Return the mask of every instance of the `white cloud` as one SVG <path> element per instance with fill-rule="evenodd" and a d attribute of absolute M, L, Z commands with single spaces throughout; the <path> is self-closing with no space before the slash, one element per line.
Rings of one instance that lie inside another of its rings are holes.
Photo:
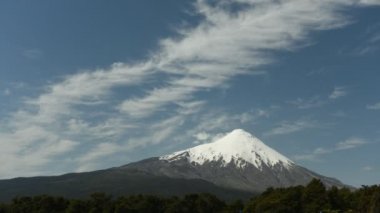
<path fill-rule="evenodd" d="M 348 94 L 347 90 L 343 87 L 335 87 L 333 91 L 329 96 L 330 99 L 336 99 L 346 96 Z"/>
<path fill-rule="evenodd" d="M 194 137 L 198 140 L 200 141 L 204 141 L 210 138 L 210 135 L 207 133 L 203 131 L 204 132 L 197 133 Z"/>
<path fill-rule="evenodd" d="M 12 95 L 11 94 L 11 90 L 8 88 L 4 90 L 3 94 L 6 96 Z"/>
<path fill-rule="evenodd" d="M 358 0 L 359 4 L 366 5 L 380 5 L 380 1 L 378 0 L 359 0 L 359 2 Z"/>
<path fill-rule="evenodd" d="M 67 130 L 67 134 L 71 136 L 84 136 L 89 137 L 93 139 L 108 140 L 116 138 L 126 131 L 135 129 L 137 126 L 130 124 L 125 123 L 123 119 L 117 118 L 110 118 L 95 125 L 95 124 L 90 123 L 83 120 L 73 118 L 68 120 L 66 126 Z"/>
<path fill-rule="evenodd" d="M 209 134 L 203 131 L 201 132 L 200 132 L 194 135 L 194 137 L 196 140 L 194 143 L 196 144 L 208 142 L 209 139 L 213 137 Z"/>
<path fill-rule="evenodd" d="M 376 52 L 378 49 L 378 47 L 372 44 L 368 44 L 370 45 L 366 45 L 355 48 L 352 52 L 353 55 L 360 56 L 364 56 L 368 54 Z"/>
<path fill-rule="evenodd" d="M 296 50 L 307 40 L 309 34 L 316 30 L 325 30 L 344 26 L 350 21 L 341 14 L 342 8 L 355 5 L 378 4 L 374 1 L 338 0 L 315 0 L 275 1 L 249 0 L 221 1 L 212 6 L 203 0 L 197 0 L 195 9 L 203 18 L 199 25 L 190 29 L 180 29 L 180 37 L 164 39 L 160 43 L 160 48 L 149 60 L 136 64 L 116 63 L 107 69 L 92 70 L 66 76 L 63 80 L 49 84 L 38 97 L 30 97 L 19 110 L 0 123 L 1 162 L 6 162 L 10 164 L 0 168 L 0 177 L 9 176 L 11 171 L 20 171 L 11 175 L 30 174 L 38 167 L 42 167 L 54 162 L 56 156 L 65 152 L 80 156 L 78 162 L 85 162 L 83 165 L 118 152 L 132 150 L 137 147 L 162 143 L 172 135 L 181 135 L 178 130 L 189 118 L 200 124 L 188 133 L 188 138 L 201 131 L 210 132 L 233 127 L 235 125 L 252 121 L 258 115 L 240 114 L 230 114 L 219 116 L 194 117 L 193 114 L 200 111 L 205 104 L 195 96 L 199 92 L 225 87 L 229 80 L 237 75 L 261 73 L 260 66 L 270 63 L 275 59 L 269 54 L 275 51 Z M 155 88 L 143 91 L 144 95 L 132 97 L 125 95 L 121 101 L 112 98 L 120 87 L 126 88 L 137 87 L 140 91 L 144 88 Z M 273 134 L 283 134 L 299 131 L 309 125 L 302 123 L 285 124 L 274 130 Z M 61 151 L 52 151 L 53 155 L 33 155 L 43 151 L 45 144 L 60 147 Z M 249 4 L 243 10 L 232 13 L 227 7 L 234 2 Z M 71 153 L 69 141 L 80 141 L 78 153 Z M 103 115 L 94 115 L 97 110 L 105 111 Z M 17 159 L 33 159 L 28 163 Z M 159 78 L 160 85 L 153 84 Z M 197 108 L 192 111 L 191 103 Z M 37 54 L 26 54 L 32 57 Z M 149 87 L 141 87 L 149 83 Z"/>
<path fill-rule="evenodd" d="M 367 105 L 367 109 L 374 110 L 380 110 L 380 102 L 370 105 Z"/>
<path fill-rule="evenodd" d="M 320 160 L 320 156 L 331 153 L 335 150 L 331 149 L 327 149 L 320 147 L 318 148 L 317 148 L 310 153 L 298 155 L 293 156 L 293 159 L 297 160 L 318 161 Z"/>
<path fill-rule="evenodd" d="M 332 116 L 339 117 L 346 117 L 347 115 L 347 113 L 341 110 L 339 110 L 331 114 Z"/>
<path fill-rule="evenodd" d="M 363 40 L 363 42 L 352 50 L 351 53 L 352 55 L 357 56 L 364 56 L 368 54 L 372 54 L 378 51 L 379 47 L 378 43 L 380 40 L 380 38 L 379 25 L 375 24 L 368 27 L 364 34 L 367 38 Z"/>
<path fill-rule="evenodd" d="M 368 172 L 370 171 L 373 171 L 375 169 L 373 167 L 369 166 L 365 166 L 361 169 Z"/>
<path fill-rule="evenodd" d="M 297 108 L 302 109 L 307 109 L 320 107 L 327 103 L 325 102 L 327 101 L 322 100 L 319 96 L 315 96 L 308 99 L 297 98 L 297 99 L 292 101 L 288 101 L 288 103 L 289 103 L 296 106 Z"/>
<path fill-rule="evenodd" d="M 186 115 L 190 115 L 195 113 L 201 110 L 201 109 L 206 103 L 206 101 L 191 101 L 189 102 L 178 102 L 177 105 L 179 105 L 178 113 L 181 114 Z"/>
<path fill-rule="evenodd" d="M 206 18 L 196 29 L 182 30 L 182 39 L 166 39 L 161 42 L 162 48 L 158 57 L 160 70 L 180 75 L 179 77 L 169 81 L 167 86 L 150 91 L 145 97 L 125 101 L 120 107 L 121 111 L 134 116 L 147 116 L 169 103 L 191 98 L 192 94 L 203 89 L 221 87 L 232 77 L 241 74 L 259 72 L 258 66 L 272 62 L 266 51 L 271 51 L 297 48 L 298 44 L 306 37 L 310 30 L 321 30 L 339 27 L 348 23 L 337 11 L 342 6 L 352 5 L 355 1 L 338 1 L 334 3 L 330 1 L 282 1 L 278 3 L 271 1 L 240 1 L 248 4 L 247 8 L 236 15 L 231 15 L 227 8 L 232 1 L 222 1 L 214 7 L 210 6 L 206 1 L 198 0 L 196 6 L 199 12 Z"/>
<path fill-rule="evenodd" d="M 173 141 L 179 144 L 193 141 L 195 144 L 212 142 L 224 136 L 225 133 L 237 128 L 241 128 L 244 126 L 251 126 L 253 122 L 267 118 L 261 113 L 265 110 L 260 109 L 256 110 L 251 110 L 247 112 L 236 114 L 225 112 L 227 111 L 219 110 L 215 109 L 204 110 L 193 115 L 185 120 L 189 123 L 183 125 L 190 127 L 181 130 L 181 134 L 174 134 L 171 136 Z M 167 151 L 172 151 L 177 150 L 179 146 L 173 146 Z"/>
<path fill-rule="evenodd" d="M 331 149 L 327 149 L 319 147 L 320 148 L 315 149 L 313 152 L 313 154 L 322 155 L 322 154 L 326 154 L 332 152 L 332 150 Z"/>
<path fill-rule="evenodd" d="M 380 41 L 380 32 L 378 32 L 378 33 L 372 36 L 369 40 L 370 43 L 376 43 Z"/>
<path fill-rule="evenodd" d="M 141 99 L 131 100 L 124 101 L 120 106 L 120 112 L 124 112 L 133 117 L 144 117 L 149 115 L 155 111 L 160 110 L 165 104 L 170 103 L 174 103 L 187 100 L 191 98 L 190 96 L 194 89 L 191 87 L 163 87 L 165 88 L 156 89 L 150 92 L 149 95 Z"/>
<path fill-rule="evenodd" d="M 89 162 L 93 162 L 93 161 L 117 152 L 122 150 L 118 149 L 121 147 L 116 144 L 110 143 L 101 143 L 97 145 L 85 155 L 79 158 L 79 162 L 84 163 Z"/>
<path fill-rule="evenodd" d="M 43 53 L 42 50 L 38 49 L 27 49 L 26 51 L 25 49 L 23 53 L 24 57 L 25 57 L 29 59 L 38 59 L 42 57 L 43 57 Z"/>
<path fill-rule="evenodd" d="M 367 141 L 363 139 L 359 138 L 351 138 L 337 144 L 336 146 L 336 150 L 340 150 L 353 149 L 364 145 L 367 144 Z"/>
<path fill-rule="evenodd" d="M 269 131 L 264 133 L 265 136 L 271 136 L 280 135 L 289 134 L 301 131 L 307 129 L 317 127 L 317 124 L 314 122 L 312 121 L 300 120 L 299 121 L 291 122 L 283 122 L 281 123 L 276 127 Z"/>
<path fill-rule="evenodd" d="M 339 151 L 343 151 L 360 147 L 368 143 L 365 139 L 354 137 L 353 137 L 338 143 L 336 143 L 334 147 L 326 148 L 321 147 L 317 148 L 311 152 L 309 153 L 298 155 L 292 157 L 296 160 L 302 160 L 317 161 L 321 159 L 323 155 L 330 154 Z"/>
<path fill-rule="evenodd" d="M 330 95 L 328 95 L 328 99 L 326 98 L 322 98 L 319 96 L 314 96 L 310 98 L 306 99 L 302 98 L 298 98 L 295 100 L 290 101 L 286 102 L 288 103 L 295 106 L 299 109 L 306 109 L 322 107 L 323 106 L 334 100 L 345 96 L 348 95 L 348 91 L 343 87 L 335 87 L 333 91 L 332 91 Z"/>

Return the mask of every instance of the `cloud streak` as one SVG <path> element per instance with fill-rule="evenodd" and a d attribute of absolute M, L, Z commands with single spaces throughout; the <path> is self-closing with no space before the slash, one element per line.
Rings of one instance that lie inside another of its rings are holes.
<path fill-rule="evenodd" d="M 322 106 L 326 104 L 326 101 L 321 99 L 319 96 L 315 96 L 308 99 L 298 98 L 297 99 L 292 101 L 288 101 L 288 103 L 293 105 L 297 107 L 299 109 L 304 109 L 317 108 Z"/>
<path fill-rule="evenodd" d="M 334 147 L 327 148 L 323 148 L 321 147 L 317 148 L 310 153 L 299 155 L 295 155 L 294 158 L 296 160 L 312 160 L 310 161 L 318 160 L 324 155 L 330 154 L 338 151 L 342 151 L 359 148 L 360 147 L 365 145 L 368 144 L 367 140 L 360 138 L 356 137 L 352 137 L 338 143 L 336 143 Z"/>
<path fill-rule="evenodd" d="M 357 138 L 351 138 L 337 144 L 335 149 L 338 150 L 344 150 L 351 149 L 367 144 L 367 141 L 363 140 L 365 139 Z"/>
<path fill-rule="evenodd" d="M 298 120 L 300 121 L 290 122 L 283 122 L 276 127 L 269 131 L 263 134 L 266 136 L 271 136 L 284 135 L 302 131 L 306 129 L 318 127 L 318 126 L 315 122 L 302 120 Z"/>
<path fill-rule="evenodd" d="M 380 110 L 380 102 L 378 102 L 376 103 L 371 105 L 367 105 L 367 109 L 372 110 Z"/>
<path fill-rule="evenodd" d="M 328 95 L 329 96 L 324 98 L 319 96 L 314 96 L 310 98 L 305 99 L 303 98 L 297 98 L 296 100 L 288 101 L 289 104 L 293 105 L 299 109 L 305 109 L 318 108 L 323 106 L 333 101 L 348 95 L 348 90 L 344 87 L 334 87 L 333 91 Z"/>
<path fill-rule="evenodd" d="M 333 91 L 329 96 L 329 100 L 330 99 L 334 100 L 345 96 L 348 94 L 347 90 L 343 87 L 335 87 Z"/>
<path fill-rule="evenodd" d="M 72 163 L 75 168 L 82 168 L 89 163 L 119 152 L 126 152 L 141 146 L 161 143 L 170 136 L 175 136 L 175 132 L 189 119 L 194 119 L 193 114 L 201 111 L 206 101 L 196 99 L 198 93 L 225 87 L 231 79 L 239 75 L 258 74 L 263 73 L 259 68 L 274 61 L 272 54 L 277 51 L 297 50 L 308 39 L 308 35 L 317 30 L 326 30 L 344 26 L 351 22 L 341 12 L 344 7 L 371 5 L 377 4 L 377 1 L 337 0 L 325 0 L 317 1 L 309 0 L 281 1 L 241 0 L 223 0 L 213 4 L 203 0 L 197 0 L 194 5 L 194 12 L 204 19 L 195 27 L 178 30 L 179 36 L 161 40 L 159 49 L 146 61 L 135 64 L 116 63 L 107 69 L 90 70 L 64 77 L 61 81 L 49 84 L 42 93 L 35 97 L 28 98 L 19 110 L 0 123 L 0 137 L 3 160 L 11 164 L 0 168 L 0 178 L 31 174 L 34 167 L 47 167 L 64 153 L 68 153 L 76 161 Z M 272 135 L 285 134 L 309 128 L 309 124 L 308 123 L 284 124 L 272 131 Z M 198 132 L 221 128 L 225 125 L 226 117 L 221 116 L 214 122 L 203 126 L 202 118 L 197 118 L 199 123 Z M 121 92 L 132 88 L 136 89 L 143 95 L 132 96 L 127 94 L 119 96 Z M 34 165 L 23 164 L 22 157 L 35 159 Z M 234 4 L 245 4 L 244 9 L 236 11 L 231 9 Z M 43 152 L 45 146 L 59 148 L 59 150 L 48 149 L 50 154 L 34 154 Z M 235 117 L 242 122 L 250 120 L 249 116 Z M 149 89 L 141 90 L 145 84 L 150 84 Z M 197 133 L 188 131 L 190 137 Z M 192 104 L 197 108 L 193 111 Z M 100 109 L 103 113 L 96 114 Z M 74 147 L 79 148 L 73 152 Z"/>

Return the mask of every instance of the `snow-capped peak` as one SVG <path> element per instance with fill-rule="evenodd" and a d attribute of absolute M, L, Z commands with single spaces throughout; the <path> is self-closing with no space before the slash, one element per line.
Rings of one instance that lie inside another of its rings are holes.
<path fill-rule="evenodd" d="M 280 164 L 286 167 L 294 164 L 292 161 L 266 145 L 260 140 L 249 133 L 241 129 L 236 129 L 223 137 L 211 143 L 201 145 L 160 157 L 160 160 L 165 160 L 170 162 L 180 160 L 185 158 L 190 162 L 202 165 L 207 162 L 218 161 L 222 162 L 224 167 L 225 166 L 232 162 L 237 166 L 241 168 L 248 166 L 248 164 L 252 164 L 257 168 L 261 169 L 264 163 L 267 166 L 271 167 L 277 164 Z"/>

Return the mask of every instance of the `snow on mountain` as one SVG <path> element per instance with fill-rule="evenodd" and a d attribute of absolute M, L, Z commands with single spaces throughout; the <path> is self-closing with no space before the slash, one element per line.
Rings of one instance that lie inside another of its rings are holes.
<path fill-rule="evenodd" d="M 320 175 L 312 171 L 297 165 L 279 153 L 267 146 L 257 138 L 241 129 L 236 129 L 222 138 L 212 143 L 201 145 L 161 157 L 154 157 L 131 163 L 118 167 L 91 172 L 67 174 L 62 176 L 50 177 L 16 178 L 16 179 L 0 181 L 0 189 L 7 193 L 0 193 L 0 200 L 9 199 L 19 194 L 46 194 L 56 191 L 64 196 L 74 197 L 85 196 L 99 190 L 115 195 L 122 194 L 148 194 L 179 195 L 204 192 L 216 194 L 223 197 L 245 196 L 252 193 L 261 193 L 269 187 L 287 187 L 307 184 L 314 178 L 318 178 L 327 186 L 348 187 L 335 179 Z"/>
<path fill-rule="evenodd" d="M 213 162 L 217 161 L 222 163 L 222 166 L 226 166 L 231 163 L 233 163 L 240 168 L 244 168 L 250 164 L 261 170 L 264 164 L 269 167 L 273 167 L 276 165 L 280 165 L 286 168 L 289 168 L 295 164 L 290 160 L 273 149 L 264 144 L 262 141 L 249 133 L 241 129 L 236 129 L 213 143 L 204 144 L 191 148 L 160 157 L 159 159 L 165 161 L 172 162 L 184 159 L 184 158 L 188 160 L 188 162 L 202 165 L 207 162 Z"/>
<path fill-rule="evenodd" d="M 241 129 L 238 129 L 233 131 L 216 141 L 211 143 L 201 145 L 160 157 L 155 157 L 126 165 L 120 168 L 126 171 L 139 171 L 157 176 L 188 179 L 201 179 L 226 188 L 252 192 L 263 192 L 269 187 L 285 187 L 301 185 L 306 185 L 314 178 L 318 178 L 328 187 L 333 186 L 342 187 L 345 185 L 336 179 L 323 176 L 300 166 L 266 145 L 257 138 Z"/>

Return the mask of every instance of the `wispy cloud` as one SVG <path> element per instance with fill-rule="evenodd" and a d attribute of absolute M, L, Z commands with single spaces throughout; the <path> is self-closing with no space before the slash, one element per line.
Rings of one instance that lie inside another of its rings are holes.
<path fill-rule="evenodd" d="M 362 5 L 380 5 L 380 2 L 377 0 L 359 0 L 358 3 Z"/>
<path fill-rule="evenodd" d="M 317 148 L 311 152 L 309 153 L 292 156 L 296 160 L 312 160 L 310 161 L 319 160 L 324 155 L 333 153 L 338 151 L 342 151 L 351 149 L 355 149 L 367 144 L 368 144 L 367 140 L 366 140 L 362 138 L 355 137 L 353 137 L 346 140 L 336 143 L 334 147 L 325 148 L 321 147 Z"/>
<path fill-rule="evenodd" d="M 38 59 L 42 57 L 43 57 L 43 53 L 42 50 L 38 49 L 26 49 L 28 50 L 24 50 L 23 53 L 24 57 L 28 58 L 29 59 Z"/>
<path fill-rule="evenodd" d="M 341 150 L 352 149 L 361 146 L 368 143 L 367 142 L 367 141 L 363 139 L 359 138 L 351 138 L 337 144 L 336 146 L 336 150 Z"/>
<path fill-rule="evenodd" d="M 6 88 L 3 92 L 4 95 L 7 96 L 11 95 L 11 90 L 8 88 Z"/>
<path fill-rule="evenodd" d="M 315 96 L 308 99 L 298 98 L 296 100 L 288 101 L 288 103 L 293 105 L 300 109 L 307 109 L 320 107 L 326 104 L 326 101 L 322 99 L 322 98 L 318 96 Z"/>
<path fill-rule="evenodd" d="M 371 39 L 370 37 L 369 42 L 374 43 L 380 42 L 380 32 L 377 33 L 371 36 Z"/>
<path fill-rule="evenodd" d="M 187 132 L 188 137 L 195 139 L 194 143 L 206 143 L 211 142 L 223 136 L 227 132 L 233 129 L 240 128 L 245 125 L 254 123 L 258 120 L 267 118 L 267 114 L 263 112 L 262 108 L 257 110 L 238 114 L 233 114 L 223 111 L 216 111 L 198 115 L 197 123 L 191 128 Z"/>
<path fill-rule="evenodd" d="M 336 99 L 346 96 L 348 94 L 347 90 L 343 87 L 335 87 L 333 91 L 329 96 L 329 99 Z"/>
<path fill-rule="evenodd" d="M 197 99 L 196 93 L 225 87 L 231 79 L 238 75 L 262 73 L 260 66 L 268 64 L 275 60 L 269 53 L 286 50 L 297 50 L 313 31 L 333 29 L 347 25 L 350 21 L 342 13 L 344 7 L 378 4 L 374 1 L 340 0 L 335 1 L 325 0 L 317 1 L 307 0 L 285 1 L 238 0 L 234 1 L 225 0 L 210 4 L 204 0 L 196 0 L 194 11 L 204 19 L 196 27 L 177 30 L 180 36 L 161 40 L 159 49 L 148 60 L 134 64 L 116 63 L 109 68 L 86 71 L 64 77 L 61 81 L 52 83 L 44 87 L 44 91 L 36 97 L 30 97 L 18 111 L 9 116 L 0 123 L 1 158 L 3 162 L 9 162 L 8 166 L 0 168 L 0 178 L 31 174 L 34 168 L 41 168 L 55 162 L 64 151 L 77 161 L 70 164 L 78 168 L 115 153 L 131 151 L 137 147 L 162 143 L 170 136 L 183 135 L 180 129 L 188 119 L 192 119 L 201 124 L 192 131 L 187 131 L 190 138 L 198 132 L 226 128 L 226 123 L 235 120 L 239 122 L 249 122 L 251 118 L 249 114 L 212 117 L 207 121 L 202 117 L 193 117 L 194 113 L 201 111 L 206 101 Z M 294 123 L 285 123 L 273 130 L 271 134 L 285 134 L 310 128 L 310 124 L 299 122 Z M 141 95 L 135 96 L 128 94 L 115 98 L 121 87 L 126 91 L 131 88 L 137 89 Z M 46 146 L 54 147 L 60 144 L 60 151 L 51 150 L 50 154 L 35 155 L 44 151 Z M 235 3 L 245 5 L 244 10 L 232 11 L 231 9 Z M 35 51 L 24 52 L 26 57 L 35 58 L 39 53 Z M 197 110 L 192 110 L 191 104 L 195 105 Z M 73 152 L 73 146 L 81 148 Z M 96 114 L 97 110 L 105 113 Z M 35 159 L 29 161 L 21 159 Z M 72 143 L 68 141 L 81 141 Z"/>
<path fill-rule="evenodd" d="M 341 110 L 339 110 L 331 114 L 332 116 L 339 117 L 346 117 L 347 115 L 347 113 Z"/>
<path fill-rule="evenodd" d="M 375 169 L 371 166 L 365 166 L 361 169 L 364 171 L 365 171 L 369 172 L 374 170 Z"/>
<path fill-rule="evenodd" d="M 332 149 L 327 149 L 320 147 L 318 148 L 317 148 L 311 152 L 310 153 L 295 155 L 294 154 L 293 159 L 297 160 L 301 160 L 316 161 L 320 160 L 319 157 L 324 155 L 327 154 L 334 152 L 334 150 Z"/>
<path fill-rule="evenodd" d="M 307 74 L 307 76 L 312 76 L 319 75 L 325 73 L 329 71 L 327 68 L 323 67 L 321 68 L 309 71 Z"/>
<path fill-rule="evenodd" d="M 369 105 L 367 105 L 367 109 L 372 110 L 380 110 L 380 102 L 377 103 Z"/>
<path fill-rule="evenodd" d="M 304 120 L 297 120 L 299 121 L 291 122 L 286 121 L 281 123 L 276 127 L 275 128 L 264 133 L 265 136 L 269 136 L 282 135 L 289 134 L 302 131 L 306 129 L 313 128 L 317 127 L 318 126 L 316 122 L 312 121 Z"/>
<path fill-rule="evenodd" d="M 358 46 L 352 50 L 352 54 L 358 56 L 364 56 L 368 54 L 374 53 L 374 52 L 378 51 L 379 47 L 380 37 L 379 25 L 369 26 L 368 28 L 364 35 L 366 37 L 362 40 L 364 41 Z"/>
<path fill-rule="evenodd" d="M 366 45 L 358 47 L 357 48 L 353 50 L 353 55 L 362 56 L 364 56 L 368 54 L 373 53 L 378 50 L 378 47 L 373 45 L 374 44 L 368 44 L 370 45 Z"/>
<path fill-rule="evenodd" d="M 299 109 L 308 109 L 321 107 L 327 104 L 332 102 L 332 101 L 343 97 L 348 95 L 348 90 L 344 87 L 338 87 L 336 86 L 331 93 L 327 96 L 321 96 L 317 95 L 309 98 L 298 98 L 294 100 L 288 101 L 286 102 L 288 103 L 292 105 L 293 105 Z"/>

